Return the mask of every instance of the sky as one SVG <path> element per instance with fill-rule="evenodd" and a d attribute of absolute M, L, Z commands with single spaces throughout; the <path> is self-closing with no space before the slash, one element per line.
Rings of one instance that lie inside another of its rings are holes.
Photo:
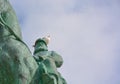
<path fill-rule="evenodd" d="M 51 35 L 51 40 L 49 46 L 48 44 L 49 50 L 53 50 L 57 52 L 63 57 L 64 61 L 64 62 L 63 66 L 59 69 L 58 70 L 67 81 L 68 84 L 120 84 L 120 30 L 120 0 L 10 0 L 11 3 L 16 13 L 21 27 L 23 39 L 32 51 L 34 50 L 32 46 L 34 43 L 36 39 L 41 38 L 47 35 Z"/>

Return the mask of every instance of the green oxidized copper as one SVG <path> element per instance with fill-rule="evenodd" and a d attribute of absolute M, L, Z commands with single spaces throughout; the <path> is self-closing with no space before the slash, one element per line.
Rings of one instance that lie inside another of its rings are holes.
<path fill-rule="evenodd" d="M 47 41 L 46 43 L 45 39 L 38 39 L 35 44 L 34 58 L 32 55 L 27 45 L 23 42 L 19 25 L 16 15 L 8 0 L 0 0 L 0 84 L 66 84 L 66 82 L 65 80 L 60 74 L 57 70 L 57 68 L 61 66 L 63 62 L 62 57 L 54 51 L 48 51 L 47 46 Z"/>
<path fill-rule="evenodd" d="M 14 11 L 11 6 L 8 0 L 0 0 L 0 84 L 30 84 L 30 83 L 33 78 L 38 66 L 36 62 L 32 56 L 32 55 L 29 49 L 25 43 L 22 40 L 20 28 L 18 23 L 17 18 Z"/>
<path fill-rule="evenodd" d="M 41 80 L 37 82 L 39 83 L 36 84 L 67 84 L 65 80 L 60 74 L 57 70 L 57 68 L 61 67 L 62 63 L 63 65 L 63 60 L 61 56 L 57 53 L 54 51 L 48 51 L 48 49 L 47 44 L 45 39 L 40 39 L 42 38 L 38 39 L 35 43 L 35 46 L 34 57 L 37 62 L 39 66 L 39 74 L 38 78 L 39 76 Z"/>

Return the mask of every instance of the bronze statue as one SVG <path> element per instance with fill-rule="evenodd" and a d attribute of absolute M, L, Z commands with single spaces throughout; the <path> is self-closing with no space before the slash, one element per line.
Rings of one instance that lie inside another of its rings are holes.
<path fill-rule="evenodd" d="M 29 84 L 35 73 L 38 66 L 36 62 L 32 56 L 32 55 L 29 49 L 25 43 L 22 40 L 20 28 L 15 13 L 10 4 L 8 1 L 9 0 L 0 0 L 0 84 Z"/>
<path fill-rule="evenodd" d="M 64 79 L 57 70 L 57 68 L 61 67 L 62 63 L 63 65 L 63 60 L 61 56 L 57 53 L 54 51 L 48 51 L 48 47 L 47 46 L 50 40 L 50 36 L 46 36 L 48 37 L 45 37 L 41 39 L 42 38 L 37 39 L 34 46 L 35 50 L 34 53 L 34 57 L 37 62 L 39 66 L 40 77 L 41 81 L 40 79 L 40 84 L 66 84 L 66 81 Z"/>
<path fill-rule="evenodd" d="M 57 70 L 57 68 L 61 66 L 63 62 L 62 57 L 54 51 L 48 51 L 47 46 L 48 43 L 50 38 L 49 37 L 45 38 L 39 39 L 36 41 L 35 46 L 34 56 L 32 56 L 32 54 L 27 45 L 23 42 L 21 33 L 18 21 L 15 13 L 8 0 L 0 0 L 0 84 L 66 84 L 66 82 L 64 79 Z"/>

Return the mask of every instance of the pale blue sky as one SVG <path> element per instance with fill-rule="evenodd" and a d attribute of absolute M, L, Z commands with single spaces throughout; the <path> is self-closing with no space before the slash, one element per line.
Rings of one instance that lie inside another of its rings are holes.
<path fill-rule="evenodd" d="M 32 51 L 33 51 L 32 44 L 33 46 L 35 40 L 40 37 L 50 34 L 52 39 L 49 45 L 49 50 L 54 50 L 61 54 L 64 60 L 64 62 L 63 66 L 59 70 L 65 79 L 67 80 L 68 84 L 120 84 L 120 39 L 119 41 L 120 35 L 120 1 L 118 0 L 10 0 L 18 16 L 22 31 L 24 41 L 27 43 L 31 50 Z"/>

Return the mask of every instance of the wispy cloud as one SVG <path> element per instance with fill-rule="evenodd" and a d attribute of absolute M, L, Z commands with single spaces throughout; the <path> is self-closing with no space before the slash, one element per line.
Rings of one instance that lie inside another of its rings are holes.
<path fill-rule="evenodd" d="M 119 4 L 120 4 L 119 0 L 90 0 L 92 1 L 86 0 L 29 0 L 20 0 L 13 1 L 15 0 L 10 0 L 14 7 L 18 15 L 22 22 L 21 27 L 22 25 L 22 31 L 24 39 L 29 46 L 32 51 L 34 49 L 31 47 L 36 39 L 45 35 L 50 34 L 52 38 L 51 42 L 49 46 L 50 50 L 55 50 L 63 56 L 64 60 L 64 64 L 60 70 L 62 74 L 67 80 L 68 84 L 119 84 L 120 80 L 118 80 L 120 74 L 117 71 L 117 67 L 119 62 L 116 62 L 116 60 L 120 61 L 120 60 L 117 59 L 119 54 L 117 51 L 120 47 L 118 38 L 119 40 L 120 33 L 119 35 L 120 29 L 119 30 L 120 24 L 119 25 L 120 20 L 120 12 L 119 8 L 120 8 Z"/>

